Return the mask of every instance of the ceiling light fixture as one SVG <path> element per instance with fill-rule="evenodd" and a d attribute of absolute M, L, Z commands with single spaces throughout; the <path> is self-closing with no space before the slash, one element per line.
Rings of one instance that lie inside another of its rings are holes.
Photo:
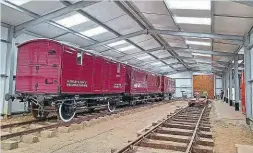
<path fill-rule="evenodd" d="M 88 37 L 89 37 L 101 34 L 107 32 L 108 32 L 105 28 L 101 27 L 95 27 L 97 28 L 90 29 L 80 33 L 84 35 Z"/>
<path fill-rule="evenodd" d="M 180 23 L 183 24 L 198 24 L 207 25 L 211 25 L 211 18 L 207 18 L 191 17 L 180 17 L 176 16 L 174 17 L 176 22 L 180 24 Z"/>
<path fill-rule="evenodd" d="M 117 49 L 118 50 L 124 52 L 122 51 L 130 50 L 135 48 L 135 46 L 131 45 L 129 46 Z"/>
<path fill-rule="evenodd" d="M 160 65 L 164 64 L 160 62 L 157 62 L 153 63 L 149 63 L 152 65 Z"/>
<path fill-rule="evenodd" d="M 240 65 L 243 61 L 244 60 L 238 60 L 238 62 Z"/>
<path fill-rule="evenodd" d="M 10 2 L 19 6 L 29 2 L 30 1 L 32 0 L 7 0 Z"/>
<path fill-rule="evenodd" d="M 66 27 L 70 27 L 86 22 L 90 20 L 88 19 L 84 16 L 80 14 L 77 14 L 70 16 L 59 20 L 55 22 L 62 25 Z"/>
<path fill-rule="evenodd" d="M 142 60 L 152 57 L 150 55 L 146 55 L 146 56 L 139 57 L 136 59 Z"/>
<path fill-rule="evenodd" d="M 211 46 L 211 43 L 209 42 L 193 41 L 186 40 L 186 42 L 185 40 L 186 44 L 193 45 L 198 45 L 207 46 Z"/>
<path fill-rule="evenodd" d="M 113 47 L 116 46 L 127 43 L 125 40 L 120 40 L 122 41 L 118 41 L 113 43 L 108 44 L 107 46 Z"/>
<path fill-rule="evenodd" d="M 192 53 L 192 55 L 197 56 L 202 56 L 211 57 L 211 55 L 207 54 L 194 53 Z"/>
<path fill-rule="evenodd" d="M 199 10 L 211 10 L 211 4 L 210 0 L 189 0 L 185 1 L 179 0 L 165 0 L 166 5 L 171 9 L 182 9 Z"/>

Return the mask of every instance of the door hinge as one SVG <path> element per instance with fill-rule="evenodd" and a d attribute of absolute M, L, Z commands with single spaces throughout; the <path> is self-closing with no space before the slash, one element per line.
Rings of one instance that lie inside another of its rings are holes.
<path fill-rule="evenodd" d="M 38 74 L 39 66 L 36 66 L 36 74 Z"/>
<path fill-rule="evenodd" d="M 36 83 L 35 85 L 35 89 L 37 92 L 38 87 L 38 83 Z"/>

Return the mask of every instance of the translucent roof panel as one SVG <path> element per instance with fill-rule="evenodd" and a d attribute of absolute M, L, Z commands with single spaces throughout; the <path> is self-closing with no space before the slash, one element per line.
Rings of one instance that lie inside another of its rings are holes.
<path fill-rule="evenodd" d="M 24 3 L 20 6 L 28 10 L 40 15 L 44 15 L 59 9 L 63 8 L 65 6 L 59 1 L 51 1 L 47 0 L 49 1 L 32 0 L 11 0 L 12 3 L 16 3 L 16 4 L 24 2 L 27 2 L 25 3 Z"/>
<path fill-rule="evenodd" d="M 88 19 L 84 16 L 78 13 L 76 14 L 74 14 L 70 16 L 64 18 L 56 21 L 56 23 L 60 24 L 66 27 L 71 27 L 82 23 L 87 22 L 90 20 Z"/>
<path fill-rule="evenodd" d="M 198 1 L 200 0 L 188 0 L 187 2 L 185 1 L 167 0 L 165 0 L 165 4 L 171 9 L 178 9 L 195 10 L 211 10 L 211 2 L 208 0 Z"/>
<path fill-rule="evenodd" d="M 211 25 L 211 18 L 207 18 L 191 17 L 176 17 L 178 16 L 174 17 L 175 18 L 175 22 L 179 24 L 194 24 L 207 25 Z"/>
<path fill-rule="evenodd" d="M 98 35 L 103 33 L 108 32 L 106 29 L 100 26 L 95 28 L 94 28 L 81 32 L 80 33 L 88 37 L 90 37 Z"/>

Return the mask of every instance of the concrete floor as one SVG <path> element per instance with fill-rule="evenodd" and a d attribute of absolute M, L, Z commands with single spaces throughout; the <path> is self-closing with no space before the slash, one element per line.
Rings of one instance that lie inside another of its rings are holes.
<path fill-rule="evenodd" d="M 235 111 L 235 108 L 227 103 L 217 100 L 218 101 L 213 101 L 212 105 L 213 105 L 211 113 L 211 117 L 212 131 L 214 139 L 215 146 L 214 149 L 214 153 L 239 153 L 238 151 L 239 149 L 243 149 L 244 145 L 253 145 L 253 132 L 246 123 L 245 116 L 241 111 Z M 252 149 L 249 153 L 253 153 Z M 239 146 L 239 148 L 237 147 L 235 146 Z M 248 152 L 244 152 L 242 153 L 246 153 Z"/>

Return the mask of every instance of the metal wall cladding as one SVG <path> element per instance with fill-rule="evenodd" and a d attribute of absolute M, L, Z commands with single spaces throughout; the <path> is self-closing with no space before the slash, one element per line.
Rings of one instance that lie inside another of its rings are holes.
<path fill-rule="evenodd" d="M 201 95 L 206 91 L 208 94 L 208 98 L 209 98 L 213 99 L 214 95 L 214 75 L 193 75 L 193 88 L 194 92 L 198 91 L 200 94 Z"/>

